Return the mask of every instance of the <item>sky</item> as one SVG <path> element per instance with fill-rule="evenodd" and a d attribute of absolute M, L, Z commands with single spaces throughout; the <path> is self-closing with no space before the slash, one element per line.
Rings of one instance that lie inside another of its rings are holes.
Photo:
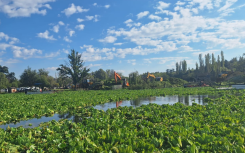
<path fill-rule="evenodd" d="M 72 49 L 82 54 L 82 59 L 87 67 L 94 71 L 101 69 L 113 69 L 117 72 L 121 72 L 125 76 L 132 72 L 137 71 L 141 74 L 147 72 L 166 72 L 166 69 L 175 69 L 175 63 L 185 60 L 187 61 L 187 67 L 194 68 L 200 54 L 214 53 L 216 60 L 222 49 L 225 59 L 230 60 L 234 57 L 239 57 L 244 53 L 245 45 L 245 2 L 244 0 L 165 0 L 161 1 L 155 0 L 71 0 L 0 0 L 0 65 L 9 67 L 9 72 L 15 72 L 17 79 L 28 66 L 36 70 L 43 68 L 49 71 L 51 75 L 55 77 L 56 71 L 60 64 L 65 64 L 68 55 Z"/>

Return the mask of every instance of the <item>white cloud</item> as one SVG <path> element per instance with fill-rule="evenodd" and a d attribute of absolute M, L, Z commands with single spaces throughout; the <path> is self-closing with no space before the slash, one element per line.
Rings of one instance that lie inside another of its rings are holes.
<path fill-rule="evenodd" d="M 149 18 L 153 20 L 157 20 L 158 21 L 162 19 L 161 17 L 154 15 L 150 14 L 152 15 L 149 15 Z"/>
<path fill-rule="evenodd" d="M 46 69 L 46 70 L 51 71 L 57 71 L 55 70 L 59 67 L 49 67 L 47 68 Z"/>
<path fill-rule="evenodd" d="M 43 33 L 38 33 L 37 36 L 38 37 L 50 40 L 55 40 L 57 39 L 53 38 L 53 35 L 49 36 L 49 32 L 47 30 Z"/>
<path fill-rule="evenodd" d="M 161 57 L 159 58 L 154 58 L 144 59 L 145 63 L 152 63 L 152 61 L 158 61 L 158 64 L 164 64 L 168 62 L 172 62 L 171 61 L 175 62 L 175 63 L 185 59 L 187 61 L 186 59 L 189 59 L 189 57 Z"/>
<path fill-rule="evenodd" d="M 101 64 L 90 64 L 86 67 L 90 68 L 93 67 L 101 67 L 103 65 Z"/>
<path fill-rule="evenodd" d="M 95 16 L 86 16 L 87 20 L 92 20 L 94 17 Z"/>
<path fill-rule="evenodd" d="M 114 43 L 117 39 L 117 38 L 112 36 L 108 36 L 103 39 L 100 39 L 99 42 L 108 43 Z"/>
<path fill-rule="evenodd" d="M 59 25 L 63 25 L 65 24 L 61 21 L 59 21 Z"/>
<path fill-rule="evenodd" d="M 70 29 L 69 34 L 71 38 L 72 36 L 75 32 L 76 31 L 71 30 Z"/>
<path fill-rule="evenodd" d="M 57 56 L 61 54 L 60 53 L 59 51 L 55 52 L 52 52 L 48 54 L 46 52 L 45 56 L 39 56 L 36 58 L 52 58 Z"/>
<path fill-rule="evenodd" d="M 237 3 L 237 0 L 226 0 L 226 4 L 217 11 L 220 12 L 226 10 L 232 6 L 236 1 Z"/>
<path fill-rule="evenodd" d="M 48 4 L 47 3 L 51 2 L 55 2 L 55 0 L 34 0 L 36 1 L 30 0 L 5 0 L 0 2 L 0 11 L 7 14 L 10 17 L 28 17 L 32 15 L 30 14 L 39 14 L 46 15 L 47 12 L 45 8 L 51 9 L 51 6 Z"/>
<path fill-rule="evenodd" d="M 99 20 L 98 19 L 99 15 L 95 15 L 94 18 L 94 22 L 98 22 Z"/>
<path fill-rule="evenodd" d="M 93 6 L 97 6 L 97 3 L 94 3 Z"/>
<path fill-rule="evenodd" d="M 83 30 L 85 26 L 86 25 L 81 24 L 79 25 L 78 25 L 74 28 L 81 30 Z"/>
<path fill-rule="evenodd" d="M 62 50 L 65 54 L 69 54 L 70 52 L 68 50 L 64 49 Z"/>
<path fill-rule="evenodd" d="M 10 60 L 9 58 L 6 62 L 5 60 L 5 63 L 8 64 L 20 63 L 20 61 L 19 60 L 10 58 Z"/>
<path fill-rule="evenodd" d="M 83 22 L 84 20 L 85 19 L 77 18 L 78 23 L 79 22 Z"/>
<path fill-rule="evenodd" d="M 107 9 L 111 6 L 109 5 L 108 5 L 103 6 Z"/>
<path fill-rule="evenodd" d="M 203 56 L 209 53 L 210 54 L 214 53 L 215 55 L 215 52 L 220 52 L 220 50 L 207 50 L 209 51 L 197 52 L 192 53 L 192 55 L 197 56 L 200 54 L 204 55 Z"/>
<path fill-rule="evenodd" d="M 167 3 L 160 1 L 158 2 L 158 6 L 155 8 L 159 11 L 154 13 L 157 14 L 161 14 L 166 12 L 164 9 L 168 8 L 170 5 L 170 3 Z"/>
<path fill-rule="evenodd" d="M 141 13 L 137 14 L 137 19 L 143 18 L 143 17 L 148 15 L 149 13 L 149 11 L 145 11 L 143 12 L 139 12 Z"/>
<path fill-rule="evenodd" d="M 83 8 L 79 6 L 75 6 L 72 2 L 71 6 L 63 11 L 61 12 L 66 14 L 65 15 L 69 17 L 71 15 L 75 13 L 89 12 L 88 11 L 90 10 L 88 9 L 81 9 Z"/>
<path fill-rule="evenodd" d="M 115 43 L 113 44 L 119 46 L 123 44 L 124 43 Z"/>
<path fill-rule="evenodd" d="M 63 39 L 67 42 L 72 42 L 66 35 Z"/>
<path fill-rule="evenodd" d="M 199 4 L 199 7 L 197 7 L 201 10 L 203 10 L 205 8 L 210 9 L 208 10 L 213 9 L 213 5 L 212 0 L 190 0 L 190 2 L 188 2 L 189 6 L 190 7 L 195 6 L 193 5 Z"/>
<path fill-rule="evenodd" d="M 176 5 L 185 5 L 185 2 L 177 1 Z"/>
<path fill-rule="evenodd" d="M 136 60 L 134 59 L 130 60 L 127 60 L 127 63 L 129 63 L 133 65 L 136 65 Z"/>
<path fill-rule="evenodd" d="M 59 32 L 59 25 L 55 25 L 53 28 L 53 31 L 57 33 Z"/>
<path fill-rule="evenodd" d="M 133 22 L 133 20 L 131 19 L 126 20 L 124 23 L 127 24 Z"/>
<path fill-rule="evenodd" d="M 10 41 L 9 44 L 14 44 L 19 42 L 19 39 L 18 39 L 14 37 L 10 37 L 6 34 L 5 34 L 2 32 L 0 32 L 0 41 L 3 39 L 5 39 L 5 41 Z M 4 46 L 3 44 L 2 47 Z M 1 50 L 1 45 L 0 48 Z M 6 45 L 5 44 L 5 46 L 6 46 Z"/>
<path fill-rule="evenodd" d="M 27 49 L 24 47 L 15 46 L 11 46 L 12 52 L 13 50 L 14 57 L 18 58 L 22 58 L 25 59 L 31 58 L 36 56 L 36 54 L 42 54 L 42 51 L 37 49 Z"/>

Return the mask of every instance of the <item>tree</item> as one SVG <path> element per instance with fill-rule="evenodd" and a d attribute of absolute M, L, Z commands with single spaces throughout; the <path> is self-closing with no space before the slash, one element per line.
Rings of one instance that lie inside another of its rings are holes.
<path fill-rule="evenodd" d="M 8 71 L 8 67 L 4 66 L 1 66 L 0 64 L 0 72 L 4 73 L 5 74 L 10 73 Z"/>
<path fill-rule="evenodd" d="M 66 65 L 61 64 L 59 68 L 57 68 L 57 72 L 58 70 L 62 75 L 66 76 L 67 75 L 71 77 L 75 86 L 75 90 L 76 90 L 76 86 L 82 79 L 88 75 L 88 72 L 90 71 L 89 67 L 88 70 L 85 66 L 84 68 L 84 62 L 85 61 L 81 60 L 82 55 L 77 52 L 73 49 L 72 49 L 70 54 L 68 55 L 69 63 L 67 61 Z"/>
<path fill-rule="evenodd" d="M 217 68 L 219 74 L 220 72 L 220 66 L 221 68 L 220 60 L 220 56 L 218 55 Z"/>
<path fill-rule="evenodd" d="M 176 64 L 176 74 L 179 74 L 179 66 L 177 61 Z"/>
<path fill-rule="evenodd" d="M 33 84 L 37 83 L 37 79 L 38 79 L 36 70 L 31 70 L 31 69 L 29 66 L 28 68 L 24 70 L 25 71 L 21 74 L 20 79 L 20 81 L 23 87 L 24 86 L 30 86 L 28 87 L 35 85 Z"/>
<path fill-rule="evenodd" d="M 221 53 L 221 64 L 222 70 L 224 68 L 224 64 L 225 60 L 224 59 L 224 54 L 222 50 Z"/>
<path fill-rule="evenodd" d="M 41 76 L 41 75 L 48 76 L 49 73 L 50 72 L 44 69 L 39 69 L 37 73 L 37 74 Z"/>
<path fill-rule="evenodd" d="M 6 74 L 6 76 L 10 83 L 14 82 L 15 81 L 16 81 L 15 73 L 13 72 Z"/>
<path fill-rule="evenodd" d="M 107 74 L 106 73 L 103 69 L 100 69 L 94 72 L 96 73 L 94 74 L 95 78 L 97 78 L 101 80 L 103 80 L 107 78 Z"/>
<path fill-rule="evenodd" d="M 48 77 L 44 75 L 40 75 L 38 78 L 37 83 L 41 83 L 40 86 L 43 92 L 44 88 L 45 87 L 50 87 L 50 84 L 47 78 Z"/>
<path fill-rule="evenodd" d="M 199 69 L 201 72 L 202 73 L 203 73 L 204 63 L 203 59 L 202 58 L 202 54 L 199 54 Z"/>
<path fill-rule="evenodd" d="M 198 63 L 196 61 L 196 71 L 198 71 L 199 67 L 198 68 Z"/>
<path fill-rule="evenodd" d="M 8 84 L 8 79 L 7 79 L 5 74 L 2 72 L 0 72 L 0 89 L 7 88 Z"/>

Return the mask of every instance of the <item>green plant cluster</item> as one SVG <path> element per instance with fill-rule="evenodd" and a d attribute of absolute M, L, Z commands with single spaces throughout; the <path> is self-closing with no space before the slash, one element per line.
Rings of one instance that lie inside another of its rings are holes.
<path fill-rule="evenodd" d="M 105 91 L 78 91 L 74 92 L 70 91 L 60 93 L 45 95 L 3 95 L 0 102 L 1 104 L 1 121 L 12 121 L 11 118 L 25 119 L 21 116 L 16 115 L 19 114 L 30 115 L 24 117 L 31 118 L 36 115 L 52 114 L 61 111 L 65 112 L 71 109 L 82 118 L 81 122 L 77 123 L 63 119 L 57 122 L 51 121 L 43 124 L 33 129 L 20 127 L 14 128 L 0 129 L 0 152 L 102 152 L 193 152 L 245 152 L 244 145 L 245 127 L 244 120 L 245 108 L 243 90 L 215 90 L 211 88 L 170 88 L 166 89 L 136 90 L 131 91 L 127 90 Z M 143 96 L 154 96 L 175 95 L 178 94 L 182 95 L 195 94 L 220 94 L 223 96 L 215 100 L 208 98 L 204 99 L 209 104 L 205 106 L 195 104 L 192 106 L 188 106 L 178 103 L 174 105 L 158 105 L 154 104 L 144 105 L 135 109 L 132 107 L 120 107 L 116 109 L 110 109 L 106 112 L 92 108 L 83 108 L 86 106 L 94 105 L 110 101 L 116 101 L 126 99 L 134 99 Z"/>
<path fill-rule="evenodd" d="M 62 92 L 51 94 L 30 95 L 20 94 L 8 94 L 0 95 L 0 125 L 3 124 L 13 122 L 18 122 L 21 120 L 27 120 L 33 118 L 39 118 L 43 116 L 48 116 L 52 115 L 56 113 L 61 113 L 72 112 L 79 108 L 83 108 L 89 106 L 93 106 L 104 103 L 112 101 L 127 100 L 145 96 L 148 97 L 153 96 L 176 95 L 202 94 L 207 93 L 206 89 L 198 88 L 194 89 L 174 88 L 167 88 L 163 89 L 156 89 L 136 90 L 130 91 L 130 90 L 98 91 L 70 91 Z M 213 91 L 210 87 L 210 94 L 218 93 L 217 91 Z"/>
<path fill-rule="evenodd" d="M 29 128 L 25 129 L 21 127 L 17 128 L 9 128 L 5 131 L 0 129 L 0 147 L 2 152 L 12 151 L 19 152 L 89 152 L 104 152 L 126 152 L 130 153 L 135 152 L 189 152 L 193 153 L 200 152 L 245 152 L 244 146 L 245 128 L 245 120 L 244 115 L 245 111 L 244 96 L 239 96 L 231 95 L 223 91 L 223 96 L 215 100 L 207 98 L 206 100 L 209 104 L 205 106 L 195 104 L 191 106 L 186 106 L 180 103 L 172 105 L 158 105 L 154 104 L 144 105 L 135 109 L 132 107 L 121 107 L 109 110 L 105 112 L 101 110 L 97 110 L 93 108 L 85 109 L 79 108 L 78 112 L 83 118 L 80 123 L 74 123 L 68 120 L 52 121 L 45 123 L 39 127 L 32 129 Z"/>

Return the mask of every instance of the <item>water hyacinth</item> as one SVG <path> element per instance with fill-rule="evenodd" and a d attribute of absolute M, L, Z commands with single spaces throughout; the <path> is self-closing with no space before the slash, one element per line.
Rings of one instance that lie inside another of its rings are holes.
<path fill-rule="evenodd" d="M 244 114 L 245 110 L 244 95 L 237 95 L 235 90 L 226 90 L 220 91 L 209 88 L 177 89 L 171 88 L 165 89 L 131 91 L 127 90 L 115 91 L 105 91 L 67 92 L 45 95 L 4 95 L 0 98 L 5 98 L 11 101 L 8 102 L 1 99 L 1 112 L 0 121 L 4 122 L 16 119 L 30 118 L 34 115 L 40 115 L 51 114 L 60 110 L 71 110 L 82 118 L 81 122 L 77 123 L 64 119 L 57 121 L 46 122 L 35 128 L 26 128 L 21 127 L 15 128 L 0 129 L 0 144 L 1 152 L 103 152 L 200 152 L 244 152 L 245 120 Z M 172 105 L 159 105 L 155 104 L 143 105 L 134 109 L 131 107 L 121 107 L 110 109 L 106 111 L 99 110 L 92 108 L 84 108 L 84 106 L 95 105 L 100 102 L 104 103 L 111 100 L 113 101 L 120 97 L 123 99 L 153 95 L 157 96 L 166 95 L 175 95 L 179 93 L 184 94 L 222 94 L 223 96 L 217 99 L 206 98 L 207 106 L 195 104 L 191 106 L 186 106 L 180 103 Z"/>

